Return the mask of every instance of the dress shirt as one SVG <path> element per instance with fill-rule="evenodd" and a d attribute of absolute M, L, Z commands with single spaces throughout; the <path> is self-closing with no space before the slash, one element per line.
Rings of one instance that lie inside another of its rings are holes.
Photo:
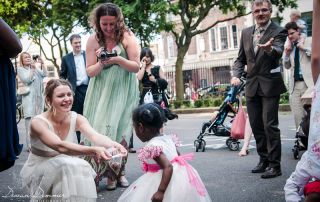
<path fill-rule="evenodd" d="M 86 70 L 86 68 L 83 55 L 84 53 L 85 52 L 81 51 L 81 54 L 77 55 L 77 54 L 73 52 L 74 59 L 76 68 L 77 81 L 76 84 L 77 86 L 84 85 L 88 85 L 89 81 L 88 76 Z"/>
<path fill-rule="evenodd" d="M 261 29 L 260 34 L 260 38 L 261 40 L 265 32 L 270 25 L 271 24 L 271 20 L 269 20 L 267 24 L 264 26 L 259 27 L 262 28 Z M 256 33 L 256 31 L 259 26 L 258 25 L 258 24 L 255 25 L 255 29 L 254 33 Z M 272 51 L 271 51 L 267 53 L 270 57 Z M 253 36 L 253 40 L 254 42 L 254 38 Z M 273 50 L 273 45 L 272 48 Z"/>
<path fill-rule="evenodd" d="M 296 49 L 296 45 L 295 47 L 294 43 L 299 43 L 300 42 L 300 38 L 297 42 L 292 42 L 293 49 L 292 52 L 295 53 Z M 301 64 L 299 67 L 299 72 L 300 78 L 304 78 L 303 77 L 301 69 Z M 285 61 L 289 61 L 290 60 L 290 56 L 286 57 L 288 56 L 285 56 Z M 308 53 L 309 47 L 308 47 L 306 51 L 306 55 Z M 299 48 L 299 58 L 300 56 L 300 54 L 301 52 Z M 300 60 L 300 58 L 298 59 Z"/>

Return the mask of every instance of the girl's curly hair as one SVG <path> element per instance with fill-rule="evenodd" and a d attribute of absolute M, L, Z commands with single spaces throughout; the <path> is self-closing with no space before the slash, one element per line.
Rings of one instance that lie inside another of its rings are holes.
<path fill-rule="evenodd" d="M 127 28 L 124 22 L 124 18 L 121 10 L 116 4 L 112 3 L 103 3 L 105 4 L 101 4 L 95 8 L 94 9 L 91 14 L 89 18 L 90 22 L 90 26 L 94 28 L 94 30 L 96 33 L 96 37 L 100 46 L 105 46 L 105 39 L 104 35 L 100 26 L 100 18 L 103 16 L 115 16 L 116 18 L 115 29 L 114 33 L 113 38 L 116 42 L 121 42 L 123 39 L 125 31 L 130 33 L 129 29 Z"/>

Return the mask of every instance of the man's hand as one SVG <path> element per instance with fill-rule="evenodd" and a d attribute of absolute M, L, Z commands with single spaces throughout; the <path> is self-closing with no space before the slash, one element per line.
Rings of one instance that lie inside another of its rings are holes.
<path fill-rule="evenodd" d="M 289 57 L 291 52 L 292 52 L 292 48 L 288 46 L 286 47 L 285 48 L 285 53 L 286 57 Z"/>
<path fill-rule="evenodd" d="M 264 50 L 264 51 L 268 53 L 269 52 L 272 50 L 272 45 L 274 38 L 271 38 L 267 43 L 263 44 L 257 44 L 257 46 Z"/>
<path fill-rule="evenodd" d="M 239 78 L 235 77 L 234 76 L 231 80 L 231 86 L 236 86 L 240 85 L 241 82 Z"/>

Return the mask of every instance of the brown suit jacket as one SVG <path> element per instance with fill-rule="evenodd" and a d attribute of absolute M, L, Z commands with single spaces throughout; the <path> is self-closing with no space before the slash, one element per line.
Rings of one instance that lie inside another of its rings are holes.
<path fill-rule="evenodd" d="M 246 92 L 246 96 L 253 97 L 256 93 L 258 85 L 259 84 L 265 96 L 270 97 L 276 96 L 286 92 L 286 88 L 283 81 L 282 75 L 280 71 L 279 65 L 279 61 L 282 56 L 284 49 L 284 44 L 286 40 L 288 33 L 286 29 L 278 25 L 272 22 L 264 33 L 259 43 L 264 44 L 274 37 L 273 45 L 272 43 L 273 49 L 269 54 L 259 48 L 257 54 L 254 54 L 253 45 L 253 36 L 255 28 L 255 25 L 250 27 L 243 30 L 242 33 L 239 52 L 238 57 L 234 64 L 233 76 L 240 78 L 243 72 L 245 65 L 247 65 L 247 73 Z"/>

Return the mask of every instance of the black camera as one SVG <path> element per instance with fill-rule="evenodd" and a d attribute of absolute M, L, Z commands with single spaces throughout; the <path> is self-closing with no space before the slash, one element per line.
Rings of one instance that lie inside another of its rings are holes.
<path fill-rule="evenodd" d="M 33 56 L 33 60 L 37 60 L 38 59 L 38 55 L 33 55 L 32 58 Z"/>
<path fill-rule="evenodd" d="M 104 48 L 103 48 L 101 53 L 100 54 L 99 60 L 100 59 L 101 60 L 105 60 L 109 57 L 113 57 L 117 56 L 117 53 L 107 54 Z"/>

